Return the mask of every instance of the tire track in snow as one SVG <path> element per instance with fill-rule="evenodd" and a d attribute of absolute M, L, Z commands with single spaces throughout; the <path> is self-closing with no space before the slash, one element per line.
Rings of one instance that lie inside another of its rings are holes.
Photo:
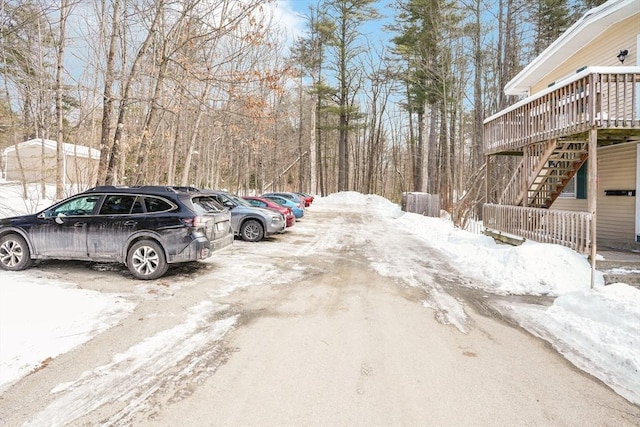
<path fill-rule="evenodd" d="M 393 220 L 387 218 L 379 219 L 372 216 L 370 220 L 365 219 L 363 223 L 367 232 L 368 240 L 363 246 L 365 254 L 374 270 L 381 275 L 394 278 L 409 286 L 424 289 L 427 294 L 427 298 L 423 305 L 434 310 L 436 320 L 443 324 L 450 324 L 456 327 L 462 333 L 468 334 L 470 318 L 466 313 L 462 302 L 447 292 L 440 282 L 446 282 L 449 286 L 465 281 L 442 258 L 435 248 L 428 246 L 411 235 L 405 233 L 393 225 Z"/>
<path fill-rule="evenodd" d="M 349 244 L 348 240 L 349 236 L 345 234 L 344 230 L 348 228 L 344 226 L 353 220 L 353 216 L 348 217 L 331 215 L 329 218 L 322 218 L 320 215 L 323 211 L 314 212 L 317 221 L 322 223 L 322 227 L 318 233 L 309 236 L 310 240 L 297 248 L 295 252 L 296 256 L 301 257 L 311 255 L 315 256 L 333 251 L 338 250 Z"/>
<path fill-rule="evenodd" d="M 231 315 L 217 319 L 225 314 L 229 307 L 208 302 L 202 302 L 191 308 L 185 322 L 155 335 L 131 347 L 125 352 L 115 355 L 110 363 L 86 372 L 75 381 L 58 385 L 50 393 L 59 395 L 52 403 L 24 426 L 65 425 L 79 419 L 104 405 L 125 405 L 102 424 L 111 425 L 128 425 L 138 412 L 153 410 L 155 403 L 154 395 L 158 392 L 177 385 L 176 396 L 185 391 L 191 381 L 200 381 L 212 374 L 223 361 L 219 360 L 224 353 L 221 341 L 236 323 L 239 315 Z"/>

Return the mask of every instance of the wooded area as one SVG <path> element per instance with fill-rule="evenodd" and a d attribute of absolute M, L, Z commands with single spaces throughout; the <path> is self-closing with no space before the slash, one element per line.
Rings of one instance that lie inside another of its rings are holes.
<path fill-rule="evenodd" d="M 283 4 L 267 0 L 14 0 L 0 0 L 0 145 L 1 149 L 37 137 L 98 148 L 101 153 L 97 184 L 162 184 L 224 189 L 243 194 L 273 190 L 298 190 L 323 195 L 345 190 L 379 194 L 400 203 L 402 192 L 415 191 L 441 195 L 441 207 L 451 213 L 458 224 L 481 214 L 485 168 L 482 147 L 483 119 L 513 102 L 501 92 L 506 82 L 588 9 L 603 1 L 539 0 L 458 1 L 432 0 L 317 0 L 307 8 L 305 33 L 292 41 L 270 11 Z M 498 161 L 489 168 L 496 183 L 510 178 L 514 164 Z M 56 198 L 64 196 L 59 176 Z"/>

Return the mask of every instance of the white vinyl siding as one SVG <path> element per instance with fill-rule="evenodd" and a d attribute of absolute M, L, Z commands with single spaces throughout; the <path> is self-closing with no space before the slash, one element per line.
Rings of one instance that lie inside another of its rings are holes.
<path fill-rule="evenodd" d="M 584 212 L 588 211 L 587 203 L 587 199 L 576 199 L 574 195 L 574 197 L 559 197 L 552 205 L 551 209 L 571 211 L 580 211 Z"/>
<path fill-rule="evenodd" d="M 598 151 L 598 185 L 597 212 L 598 216 L 597 229 L 598 239 L 635 240 L 635 210 L 636 198 L 632 196 L 605 196 L 605 190 L 636 190 L 636 157 L 637 144 L 632 143 L 602 148 Z"/>
<path fill-rule="evenodd" d="M 530 94 L 534 94 L 546 88 L 551 84 L 574 74 L 578 70 L 586 66 L 606 66 L 635 65 L 637 58 L 634 57 L 638 49 L 637 44 L 637 38 L 640 27 L 640 12 L 614 25 L 605 31 L 590 43 L 570 56 L 562 63 L 540 81 L 532 86 Z M 629 50 L 629 55 L 622 65 L 617 57 L 620 50 Z"/>

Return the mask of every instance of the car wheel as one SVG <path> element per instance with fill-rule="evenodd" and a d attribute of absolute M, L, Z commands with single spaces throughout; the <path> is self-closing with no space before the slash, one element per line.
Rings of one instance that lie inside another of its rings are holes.
<path fill-rule="evenodd" d="M 264 231 L 262 225 L 259 221 L 251 219 L 252 220 L 248 220 L 242 224 L 240 232 L 241 238 L 246 241 L 252 242 L 256 242 L 261 240 L 264 235 Z"/>
<path fill-rule="evenodd" d="M 4 236 L 0 240 L 0 267 L 6 270 L 15 271 L 23 270 L 31 266 L 33 262 L 28 245 L 23 237 L 17 234 L 9 234 Z"/>
<path fill-rule="evenodd" d="M 130 271 L 136 278 L 144 280 L 151 280 L 159 278 L 166 273 L 168 266 L 163 249 L 158 243 L 150 240 L 142 240 L 135 243 L 130 249 L 127 256 L 127 266 Z"/>

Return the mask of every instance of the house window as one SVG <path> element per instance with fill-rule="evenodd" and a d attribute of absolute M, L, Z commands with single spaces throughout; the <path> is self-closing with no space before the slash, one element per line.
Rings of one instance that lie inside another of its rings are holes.
<path fill-rule="evenodd" d="M 563 189 L 559 197 L 564 198 L 575 198 L 576 196 L 575 188 L 576 186 L 576 177 L 574 176 Z"/>
<path fill-rule="evenodd" d="M 560 197 L 564 198 L 587 199 L 587 161 L 585 161 L 574 177 L 570 180 L 561 193 Z"/>

